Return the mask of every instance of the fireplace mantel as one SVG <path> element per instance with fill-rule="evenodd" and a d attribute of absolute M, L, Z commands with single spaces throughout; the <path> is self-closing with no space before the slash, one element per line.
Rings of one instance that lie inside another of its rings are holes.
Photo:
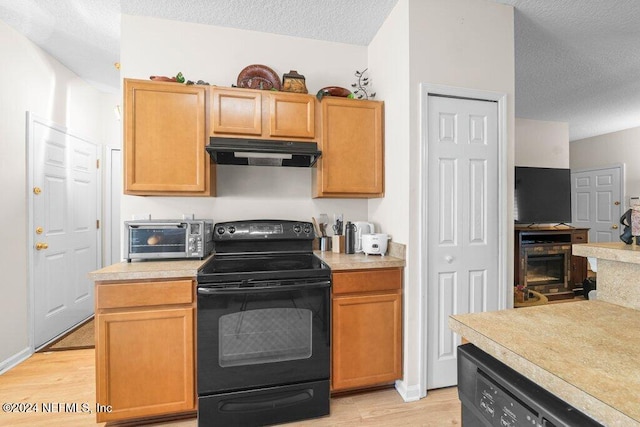
<path fill-rule="evenodd" d="M 640 246 L 634 244 L 628 245 L 622 242 L 614 242 L 610 243 L 573 244 L 572 248 L 574 256 L 590 257 L 597 258 L 597 299 L 638 310 L 640 310 Z"/>

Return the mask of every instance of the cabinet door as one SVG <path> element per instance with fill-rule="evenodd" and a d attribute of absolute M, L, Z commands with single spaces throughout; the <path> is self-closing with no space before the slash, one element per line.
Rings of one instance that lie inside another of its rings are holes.
<path fill-rule="evenodd" d="M 273 137 L 287 137 L 314 138 L 315 134 L 315 97 L 303 94 L 277 93 L 271 93 L 269 96 L 269 113 L 270 127 L 268 136 Z"/>
<path fill-rule="evenodd" d="M 206 140 L 206 88 L 199 86 L 188 86 L 175 83 L 163 83 L 132 80 L 124 80 L 125 100 L 125 133 L 124 144 L 125 166 L 125 194 L 142 195 L 210 195 L 212 186 L 211 179 L 210 161 L 205 149 Z"/>
<path fill-rule="evenodd" d="M 332 358 L 332 391 L 373 386 L 392 382 L 401 377 L 401 343 L 402 339 L 401 316 L 401 291 L 391 293 L 358 295 L 334 297 L 332 307 L 333 311 Z"/>
<path fill-rule="evenodd" d="M 224 136 L 225 134 L 234 135 L 239 135 L 260 136 L 262 133 L 262 96 L 260 92 L 251 90 L 228 89 L 212 88 L 212 135 Z"/>
<path fill-rule="evenodd" d="M 571 259 L 570 286 L 571 289 L 576 288 L 581 288 L 583 282 L 587 277 L 587 257 L 572 256 Z M 575 229 L 572 234 L 572 244 L 588 243 L 588 229 Z"/>
<path fill-rule="evenodd" d="M 355 100 L 340 98 L 324 97 L 321 102 L 321 127 L 322 135 L 320 141 L 322 155 L 318 162 L 315 193 L 317 197 L 383 197 L 383 122 L 381 102 Z"/>
<path fill-rule="evenodd" d="M 194 309 L 190 306 L 149 310 L 116 311 L 97 314 L 96 323 L 97 344 L 96 349 L 96 401 L 102 405 L 110 405 L 113 411 L 97 413 L 97 422 L 121 420 L 177 413 L 195 410 L 194 359 Z"/>

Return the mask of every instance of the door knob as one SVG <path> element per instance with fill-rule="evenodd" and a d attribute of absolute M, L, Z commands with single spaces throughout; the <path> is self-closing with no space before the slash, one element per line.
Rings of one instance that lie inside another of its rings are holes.
<path fill-rule="evenodd" d="M 612 227 L 612 229 L 618 229 L 618 225 L 617 224 L 613 224 Z"/>
<path fill-rule="evenodd" d="M 36 250 L 44 250 L 48 249 L 48 245 L 47 243 L 38 242 L 35 246 Z"/>
<path fill-rule="evenodd" d="M 450 264 L 450 262 L 451 264 L 454 258 L 452 256 L 448 255 L 446 256 L 445 257 L 445 261 Z"/>

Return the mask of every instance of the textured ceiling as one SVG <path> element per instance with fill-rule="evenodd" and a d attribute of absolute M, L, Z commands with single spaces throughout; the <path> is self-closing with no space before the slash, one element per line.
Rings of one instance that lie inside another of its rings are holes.
<path fill-rule="evenodd" d="M 495 0 L 515 7 L 516 85 L 516 116 L 529 119 L 569 122 L 571 140 L 607 133 L 640 125 L 640 56 L 637 52 L 640 45 L 640 1 L 633 0 Z M 368 44 L 398 0 L 18 0 L 0 0 L 0 19 L 18 30 L 83 78 L 103 91 L 114 92 L 119 91 L 119 75 L 112 63 L 119 61 L 120 13 L 148 16 L 362 45 Z"/>
<path fill-rule="evenodd" d="M 192 0 L 186 1 L 164 0 L 122 0 L 121 10 L 124 14 L 156 17 L 175 20 L 273 33 L 366 46 L 372 39 L 398 0 L 207 0 Z"/>
<path fill-rule="evenodd" d="M 515 6 L 516 94 L 516 117 L 565 122 L 569 123 L 571 141 L 628 128 L 640 126 L 640 37 L 640 0 L 497 0 Z"/>

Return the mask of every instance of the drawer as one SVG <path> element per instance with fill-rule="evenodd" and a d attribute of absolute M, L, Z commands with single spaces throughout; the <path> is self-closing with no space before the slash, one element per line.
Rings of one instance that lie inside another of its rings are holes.
<path fill-rule="evenodd" d="M 588 241 L 588 230 L 577 230 L 579 231 L 574 231 L 572 234 L 572 243 L 587 243 Z"/>
<path fill-rule="evenodd" d="M 398 268 L 396 269 L 375 269 L 358 271 L 340 272 L 333 273 L 333 294 L 339 294 L 361 292 L 370 292 L 388 290 L 397 290 L 402 288 L 402 269 Z"/>
<path fill-rule="evenodd" d="M 184 280 L 140 282 L 127 282 L 108 284 L 98 284 L 96 287 L 96 305 L 97 309 L 154 306 L 159 305 L 190 304 L 193 302 L 194 284 L 193 280 L 186 279 Z"/>

